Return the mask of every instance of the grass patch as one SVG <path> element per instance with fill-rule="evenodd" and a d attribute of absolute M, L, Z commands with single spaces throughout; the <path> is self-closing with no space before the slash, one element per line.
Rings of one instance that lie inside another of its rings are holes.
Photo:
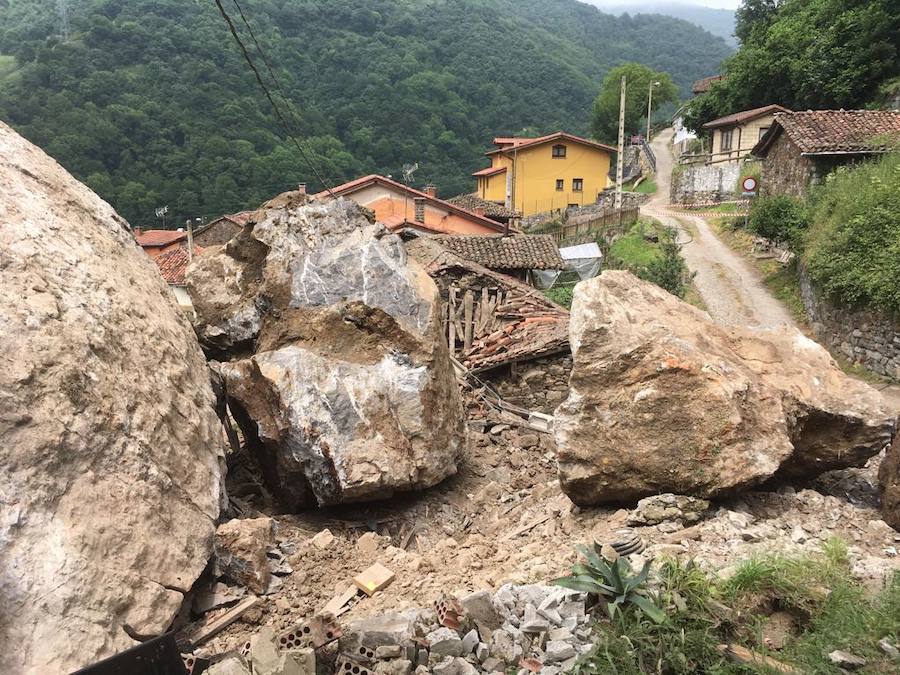
<path fill-rule="evenodd" d="M 895 573 L 883 589 L 872 597 L 851 577 L 846 545 L 837 539 L 827 543 L 818 554 L 793 558 L 775 555 L 746 560 L 727 581 L 708 574 L 692 563 L 664 560 L 655 571 L 652 586 L 658 605 L 665 610 L 668 620 L 658 625 L 636 611 L 623 612 L 612 621 L 601 614 L 595 626 L 595 645 L 570 672 L 579 674 L 706 673 L 730 674 L 769 673 L 765 667 L 734 664 L 718 651 L 719 644 L 736 644 L 807 673 L 840 674 L 827 655 L 838 648 L 868 659 L 866 672 L 895 673 L 897 665 L 877 646 L 882 637 L 895 644 L 900 634 L 900 572 Z M 785 629 L 777 649 L 772 647 L 772 627 L 778 617 Z"/>
<path fill-rule="evenodd" d="M 658 188 L 657 184 L 653 178 L 648 178 L 635 185 L 636 181 L 634 181 L 627 183 L 623 186 L 623 191 L 632 192 L 643 194 L 654 194 L 657 192 Z"/>
<path fill-rule="evenodd" d="M 661 237 L 663 233 L 662 225 L 657 221 L 648 219 L 641 219 L 631 226 L 627 233 L 615 240 L 610 248 L 609 256 L 620 266 L 632 270 L 647 265 L 661 254 L 658 243 L 647 239 L 648 236 Z"/>

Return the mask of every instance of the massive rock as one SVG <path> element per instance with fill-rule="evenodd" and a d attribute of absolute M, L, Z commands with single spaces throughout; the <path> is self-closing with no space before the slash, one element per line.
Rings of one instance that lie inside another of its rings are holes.
<path fill-rule="evenodd" d="M 207 365 L 191 329 L 152 262 L 136 244 L 127 224 L 104 202 L 40 151 L 0 122 L 0 448 L 0 645 L 0 673 L 65 673 L 136 644 L 127 633 L 149 635 L 165 632 L 188 590 L 209 560 L 220 501 L 221 428 L 215 415 Z"/>
<path fill-rule="evenodd" d="M 881 491 L 882 512 L 883 520 L 896 530 L 900 531 L 900 433 L 895 438 L 892 446 L 888 449 L 879 469 L 878 477 Z"/>
<path fill-rule="evenodd" d="M 771 479 L 805 479 L 831 469 L 860 465 L 890 443 L 897 422 L 876 390 L 843 374 L 824 349 L 793 329 L 783 328 L 769 331 L 719 326 L 705 313 L 626 272 L 609 271 L 576 287 L 570 330 L 574 361 L 569 398 L 556 411 L 559 474 L 563 489 L 576 503 L 627 502 L 662 492 L 708 497 L 740 491 Z"/>
<path fill-rule="evenodd" d="M 426 273 L 408 257 L 400 239 L 372 221 L 368 212 L 349 200 L 307 203 L 302 195 L 291 192 L 267 204 L 251 218 L 247 227 L 224 247 L 199 255 L 187 276 L 198 317 L 197 331 L 210 354 L 225 361 L 217 366 L 225 381 L 230 409 L 260 461 L 267 482 L 287 509 L 388 497 L 395 491 L 428 487 L 453 474 L 465 439 L 464 417 L 453 370 L 442 337 L 438 289 Z"/>

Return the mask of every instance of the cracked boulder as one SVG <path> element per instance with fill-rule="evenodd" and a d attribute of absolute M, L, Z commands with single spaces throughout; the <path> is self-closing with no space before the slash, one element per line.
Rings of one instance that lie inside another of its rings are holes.
<path fill-rule="evenodd" d="M 198 313 L 197 331 L 208 353 L 221 361 L 215 366 L 224 380 L 229 407 L 261 465 L 266 482 L 287 509 L 385 498 L 398 491 L 428 488 L 453 474 L 465 440 L 464 418 L 455 376 L 442 335 L 438 289 L 423 269 L 407 257 L 401 240 L 371 220 L 369 213 L 349 200 L 307 203 L 303 196 L 287 194 L 265 205 L 227 246 L 199 255 L 188 274 L 189 289 Z"/>
<path fill-rule="evenodd" d="M 0 673 L 67 673 L 136 644 L 129 635 L 149 636 L 164 633 L 211 555 L 220 502 L 222 437 L 206 362 L 192 330 L 150 258 L 138 247 L 127 224 L 104 202 L 41 151 L 0 122 L 0 382 L 0 603 Z"/>
<path fill-rule="evenodd" d="M 900 532 L 900 433 L 895 437 L 892 447 L 888 449 L 880 465 L 878 476 L 881 493 L 881 507 L 883 520 L 896 530 Z"/>
<path fill-rule="evenodd" d="M 707 498 L 745 490 L 769 480 L 803 481 L 831 469 L 860 466 L 890 443 L 897 423 L 878 391 L 844 374 L 823 348 L 793 329 L 762 330 L 719 326 L 706 314 L 657 287 L 626 272 L 609 271 L 576 287 L 570 329 L 574 360 L 569 398 L 555 411 L 559 475 L 563 489 L 576 504 L 627 502 L 664 492 Z"/>

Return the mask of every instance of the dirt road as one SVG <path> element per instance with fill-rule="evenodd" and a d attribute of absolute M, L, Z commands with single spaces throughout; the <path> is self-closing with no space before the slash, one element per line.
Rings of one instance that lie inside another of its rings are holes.
<path fill-rule="evenodd" d="M 782 324 L 794 325 L 792 318 L 784 306 L 769 293 L 750 264 L 720 241 L 707 221 L 697 216 L 672 217 L 668 211 L 670 178 L 673 162 L 669 144 L 674 131 L 668 129 L 656 137 L 651 144 L 657 158 L 657 192 L 648 204 L 641 208 L 642 214 L 655 218 L 669 226 L 678 228 L 681 233 L 679 240 L 685 243 L 682 253 L 690 270 L 696 274 L 695 284 L 713 319 L 723 324 L 770 327 Z"/>

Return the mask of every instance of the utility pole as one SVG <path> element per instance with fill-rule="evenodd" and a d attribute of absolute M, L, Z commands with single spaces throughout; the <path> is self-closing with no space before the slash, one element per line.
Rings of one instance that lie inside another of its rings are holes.
<path fill-rule="evenodd" d="M 648 144 L 651 139 L 651 124 L 652 102 L 652 96 L 653 88 L 662 84 L 658 81 L 649 83 L 648 92 L 648 101 L 647 124 L 647 131 L 646 140 Z"/>
<path fill-rule="evenodd" d="M 617 160 L 616 189 L 614 207 L 620 211 L 622 204 L 622 192 L 624 172 L 624 133 L 626 94 L 626 78 L 623 74 L 621 81 L 620 106 Z"/>
<path fill-rule="evenodd" d="M 192 262 L 193 254 L 193 226 L 192 221 L 189 217 L 186 222 L 187 237 L 188 253 L 188 257 L 189 263 Z"/>

